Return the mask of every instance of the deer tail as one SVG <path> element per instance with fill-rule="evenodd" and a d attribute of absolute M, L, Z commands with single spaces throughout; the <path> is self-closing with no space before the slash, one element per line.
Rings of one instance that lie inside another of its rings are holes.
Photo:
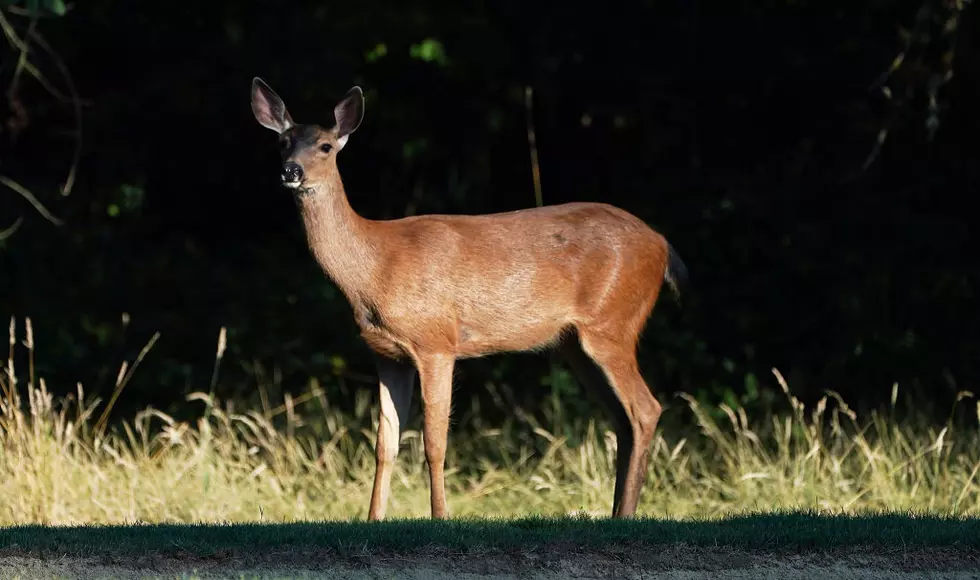
<path fill-rule="evenodd" d="M 676 251 L 668 241 L 667 244 L 668 255 L 667 266 L 664 272 L 664 280 L 679 299 L 682 290 L 686 290 L 689 283 L 688 276 L 688 271 L 686 266 Z"/>

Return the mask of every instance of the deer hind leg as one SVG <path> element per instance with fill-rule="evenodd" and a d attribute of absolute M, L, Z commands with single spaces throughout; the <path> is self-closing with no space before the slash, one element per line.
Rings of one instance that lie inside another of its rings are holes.
<path fill-rule="evenodd" d="M 605 381 L 618 403 L 625 420 L 617 430 L 617 480 L 613 517 L 629 517 L 635 514 L 640 493 L 646 478 L 650 448 L 661 413 L 661 406 L 640 374 L 635 354 L 636 340 L 624 341 L 621 337 L 611 338 L 609 333 L 600 333 L 588 328 L 579 328 L 579 342 L 583 353 L 601 369 Z"/>
<path fill-rule="evenodd" d="M 616 479 L 613 503 L 613 512 L 614 516 L 620 509 L 624 484 L 632 448 L 633 432 L 629 418 L 615 393 L 609 384 L 604 373 L 582 349 L 576 336 L 568 336 L 559 344 L 559 353 L 578 380 L 589 392 L 603 404 L 611 417 L 617 437 Z"/>
<path fill-rule="evenodd" d="M 437 519 L 444 519 L 448 517 L 448 510 L 445 491 L 444 470 L 447 444 L 452 388 L 452 377 L 456 358 L 452 355 L 432 355 L 418 356 L 417 363 L 421 383 L 424 417 L 423 435 L 425 452 L 430 478 L 431 516 Z"/>
<path fill-rule="evenodd" d="M 378 431 L 376 443 L 376 474 L 369 509 L 369 520 L 376 521 L 384 519 L 390 493 L 390 481 L 399 450 L 401 436 L 408 419 L 415 383 L 415 368 L 411 365 L 378 355 L 376 361 L 379 378 L 380 409 Z"/>

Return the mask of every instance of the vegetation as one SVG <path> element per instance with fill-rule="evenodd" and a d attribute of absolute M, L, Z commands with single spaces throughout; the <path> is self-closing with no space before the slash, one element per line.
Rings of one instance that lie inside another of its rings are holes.
<path fill-rule="evenodd" d="M 253 390 L 261 372 L 272 397 L 314 376 L 331 402 L 350 409 L 373 370 L 344 300 L 308 256 L 292 202 L 279 186 L 276 144 L 248 113 L 248 82 L 259 74 L 280 92 L 297 118 L 329 124 L 329 105 L 355 82 L 365 88 L 367 116 L 339 162 L 354 208 L 368 217 L 384 219 L 429 212 L 474 213 L 508 210 L 577 200 L 608 201 L 635 213 L 668 236 L 691 270 L 692 284 L 679 309 L 665 299 L 652 318 L 640 361 L 659 394 L 688 393 L 710 409 L 725 400 L 764 422 L 767 400 L 782 397 L 768 369 L 781 368 L 801 400 L 813 405 L 830 386 L 860 410 L 888 403 L 892 384 L 943 411 L 980 379 L 979 269 L 973 267 L 977 230 L 968 225 L 980 146 L 976 2 L 913 0 L 898 2 L 717 0 L 696 2 L 629 2 L 608 10 L 507 0 L 476 6 L 441 1 L 336 3 L 221 0 L 173 5 L 115 0 L 0 0 L 0 279 L 0 315 L 31 316 L 43 341 L 44 371 L 56 396 L 69 395 L 79 379 L 91 395 L 110 397 L 118 359 L 132 359 L 155 332 L 161 337 L 113 411 L 126 418 L 148 405 L 180 416 L 186 396 L 211 378 L 210 344 L 221 326 L 228 328 L 229 348 L 215 394 L 227 402 Z M 493 357 L 460 365 L 459 407 L 478 406 L 495 429 L 515 404 L 537 416 L 558 395 L 572 417 L 589 411 L 574 390 L 558 391 L 545 357 Z M 534 127 L 540 182 L 534 181 L 528 127 Z"/>
<path fill-rule="evenodd" d="M 364 517 L 374 468 L 373 436 L 376 414 L 369 391 L 364 391 L 353 408 L 334 407 L 315 384 L 303 395 L 249 409 L 197 391 L 187 401 L 197 417 L 181 422 L 151 407 L 115 427 L 106 422 L 108 407 L 124 389 L 130 368 L 123 365 L 117 390 L 106 405 L 87 397 L 79 385 L 75 396 L 56 401 L 43 378 L 34 375 L 33 352 L 26 372 L 8 361 L 0 412 L 0 524 L 91 524 L 343 521 Z M 860 416 L 832 393 L 809 409 L 794 398 L 777 372 L 791 411 L 750 421 L 744 409 L 721 406 L 715 415 L 688 396 L 666 410 L 639 513 L 665 520 L 718 519 L 733 515 L 808 510 L 821 513 L 914 512 L 945 516 L 980 516 L 980 430 L 980 410 L 965 392 L 959 404 L 970 412 L 938 429 L 910 418 L 896 420 L 897 406 Z M 611 501 L 616 437 L 595 418 L 561 416 L 556 409 L 547 413 L 550 423 L 538 424 L 518 409 L 499 429 L 480 427 L 451 439 L 448 482 L 452 515 L 493 517 L 607 515 Z M 393 482 L 391 518 L 425 517 L 428 507 L 427 482 L 418 430 L 409 431 Z M 475 421 L 474 412 L 457 409 L 457 420 Z M 858 519 L 848 525 L 859 531 L 865 525 Z M 504 533 L 487 523 L 490 536 Z M 633 528 L 608 528 L 618 535 Z"/>

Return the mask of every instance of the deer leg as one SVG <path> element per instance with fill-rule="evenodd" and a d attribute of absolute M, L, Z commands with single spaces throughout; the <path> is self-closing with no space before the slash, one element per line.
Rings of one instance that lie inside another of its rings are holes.
<path fill-rule="evenodd" d="M 401 435 L 408 419 L 415 382 L 415 370 L 413 366 L 380 355 L 375 359 L 379 377 L 380 407 L 378 431 L 376 443 L 376 474 L 369 509 L 369 520 L 376 521 L 384 519 L 389 497 L 391 476 L 399 450 Z"/>
<path fill-rule="evenodd" d="M 618 513 L 622 502 L 623 489 L 632 450 L 633 432 L 631 424 L 623 406 L 609 384 L 603 372 L 582 349 L 576 337 L 568 337 L 560 343 L 559 352 L 563 359 L 583 386 L 604 405 L 611 416 L 617 437 L 616 479 L 613 503 L 613 514 Z"/>
<path fill-rule="evenodd" d="M 602 370 L 611 389 L 620 403 L 628 421 L 632 435 L 627 445 L 618 440 L 619 454 L 628 453 L 627 466 L 618 504 L 614 509 L 614 517 L 629 517 L 634 516 L 641 490 L 646 478 L 650 447 L 661 412 L 661 406 L 640 374 L 635 354 L 635 342 L 628 343 L 589 331 L 580 329 L 579 337 L 582 349 Z"/>
<path fill-rule="evenodd" d="M 449 424 L 453 372 L 455 359 L 453 355 L 433 355 L 419 356 L 417 362 L 421 384 L 424 416 L 423 436 L 425 453 L 430 477 L 431 514 L 433 518 L 444 519 L 448 517 L 448 511 L 445 492 L 444 470 Z"/>

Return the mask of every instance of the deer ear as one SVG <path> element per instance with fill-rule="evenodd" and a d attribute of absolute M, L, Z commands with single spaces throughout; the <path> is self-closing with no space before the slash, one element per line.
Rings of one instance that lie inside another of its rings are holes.
<path fill-rule="evenodd" d="M 292 127 L 294 123 L 281 98 L 259 77 L 255 77 L 252 82 L 251 101 L 252 112 L 259 124 L 280 134 Z"/>
<path fill-rule="evenodd" d="M 337 104 L 334 109 L 336 124 L 335 129 L 338 136 L 338 142 L 341 147 L 346 143 L 348 136 L 356 130 L 360 124 L 363 118 L 364 104 L 363 92 L 359 86 L 354 86 L 349 90 L 344 99 Z"/>

